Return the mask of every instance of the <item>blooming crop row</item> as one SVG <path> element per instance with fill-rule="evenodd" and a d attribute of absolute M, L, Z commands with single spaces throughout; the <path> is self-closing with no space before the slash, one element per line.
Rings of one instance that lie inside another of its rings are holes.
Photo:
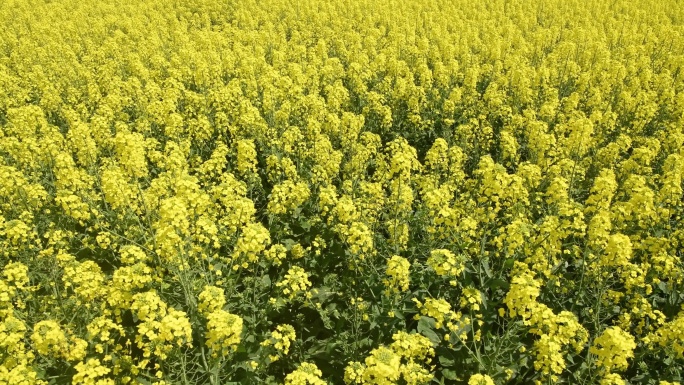
<path fill-rule="evenodd" d="M 464 0 L 243 0 L 3 0 L 0 9 L 0 385 L 51 384 L 348 384 L 678 384 L 684 373 L 684 9 L 678 0 L 498 0 L 475 2 Z"/>

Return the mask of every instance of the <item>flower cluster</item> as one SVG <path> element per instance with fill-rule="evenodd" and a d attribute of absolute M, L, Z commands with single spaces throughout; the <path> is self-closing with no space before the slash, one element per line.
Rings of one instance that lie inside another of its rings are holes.
<path fill-rule="evenodd" d="M 225 296 L 223 291 L 221 288 L 214 286 L 205 286 L 203 290 L 198 297 L 199 302 L 198 307 L 198 311 L 205 316 L 216 311 L 220 310 L 224 307 L 225 303 Z"/>
<path fill-rule="evenodd" d="M 285 385 L 327 385 L 326 381 L 322 380 L 320 377 L 322 373 L 315 364 L 305 362 L 300 364 L 298 368 L 294 371 L 290 373 L 285 376 Z"/>
<path fill-rule="evenodd" d="M 291 344 L 296 338 L 295 330 L 294 327 L 288 324 L 277 325 L 276 329 L 270 333 L 270 338 L 262 342 L 261 345 L 266 347 L 273 346 L 277 354 L 269 355 L 270 362 L 276 362 L 280 357 L 288 354 Z"/>
<path fill-rule="evenodd" d="M 309 280 L 309 275 L 303 268 L 296 266 L 292 266 L 288 271 L 283 280 L 277 283 L 276 286 L 281 288 L 282 292 L 289 300 L 293 300 L 302 294 L 306 297 L 310 296 L 308 290 L 312 284 Z"/>
<path fill-rule="evenodd" d="M 394 255 L 388 262 L 386 272 L 387 277 L 384 281 L 386 288 L 386 292 L 387 294 L 403 292 L 408 290 L 410 282 L 410 265 L 409 261 L 402 257 Z"/>
<path fill-rule="evenodd" d="M 207 321 L 207 327 L 206 336 L 207 345 L 212 351 L 212 356 L 217 357 L 224 356 L 237 350 L 238 345 L 241 340 L 241 336 L 243 329 L 243 322 L 242 318 L 223 310 L 217 310 L 206 315 Z"/>
<path fill-rule="evenodd" d="M 450 284 L 455 287 L 457 283 L 456 277 L 457 279 L 463 271 L 465 261 L 463 257 L 458 257 L 448 250 L 444 249 L 437 249 L 431 251 L 427 261 L 428 266 L 439 276 L 446 277 L 451 279 Z"/>
<path fill-rule="evenodd" d="M 321 0 L 199 1 L 130 0 L 81 1 L 0 0 L 0 384 L 43 385 L 51 381 L 80 384 L 207 383 L 409 383 L 674 383 L 684 370 L 684 262 L 684 9 L 677 0 L 511 1 L 426 0 L 420 1 Z"/>
<path fill-rule="evenodd" d="M 139 348 L 143 350 L 143 356 L 148 357 L 155 356 L 162 360 L 166 359 L 171 351 L 184 345 L 191 346 L 192 340 L 192 330 L 190 322 L 185 312 L 169 307 L 159 296 L 156 292 L 150 291 L 137 294 L 133 296 L 130 308 L 134 315 L 139 321 L 137 327 L 138 333 L 135 341 Z"/>
<path fill-rule="evenodd" d="M 470 377 L 468 381 L 468 385 L 494 385 L 494 381 L 493 380 L 490 376 L 481 374 L 475 374 Z"/>
<path fill-rule="evenodd" d="M 424 336 L 417 334 L 409 334 L 405 332 L 400 332 L 393 335 L 394 342 L 388 347 L 382 346 L 371 351 L 369 356 L 365 359 L 364 363 L 352 362 L 345 369 L 344 379 L 346 384 L 390 384 L 397 383 L 402 379 L 408 384 L 416 385 L 429 383 L 434 376 L 425 366 L 435 354 L 432 343 Z"/>
<path fill-rule="evenodd" d="M 620 371 L 626 370 L 629 365 L 627 360 L 634 357 L 634 351 L 636 344 L 633 336 L 618 327 L 610 327 L 603 331 L 600 336 L 595 339 L 589 351 L 597 357 L 596 362 L 597 366 L 608 372 L 615 370 Z"/>

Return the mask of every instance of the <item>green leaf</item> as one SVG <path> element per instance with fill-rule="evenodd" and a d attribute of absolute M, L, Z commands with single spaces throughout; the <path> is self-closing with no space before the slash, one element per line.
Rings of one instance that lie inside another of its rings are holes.
<path fill-rule="evenodd" d="M 670 292 L 670 291 L 666 283 L 662 281 L 660 282 L 659 282 L 657 286 L 659 287 L 662 292 L 669 294 Z"/>
<path fill-rule="evenodd" d="M 505 280 L 497 278 L 495 278 L 488 281 L 487 282 L 487 286 L 491 289 L 493 290 L 498 289 L 502 289 L 507 290 L 510 285 L 508 284 L 510 283 Z"/>
<path fill-rule="evenodd" d="M 433 329 L 433 327 L 435 320 L 429 317 L 423 317 L 419 321 L 417 327 L 417 331 L 426 337 L 435 344 L 439 344 L 441 341 L 441 339 L 437 333 Z"/>
<path fill-rule="evenodd" d="M 262 285 L 265 287 L 270 287 L 271 285 L 271 280 L 268 274 L 264 274 L 264 275 L 261 280 Z"/>
<path fill-rule="evenodd" d="M 488 262 L 488 259 L 483 259 L 482 261 L 482 265 L 488 278 L 490 278 L 492 277 L 492 273 Z"/>
<path fill-rule="evenodd" d="M 455 363 L 455 361 L 444 356 L 439 356 L 438 359 L 441 365 L 445 367 L 453 367 Z"/>
<path fill-rule="evenodd" d="M 442 374 L 446 379 L 451 380 L 453 381 L 458 380 L 458 376 L 457 376 L 455 371 L 448 369 L 443 369 L 442 372 Z"/>

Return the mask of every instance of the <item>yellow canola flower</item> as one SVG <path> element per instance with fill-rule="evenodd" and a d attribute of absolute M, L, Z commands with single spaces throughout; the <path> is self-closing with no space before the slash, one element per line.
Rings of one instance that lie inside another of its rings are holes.
<path fill-rule="evenodd" d="M 613 373 L 608 373 L 603 376 L 599 382 L 600 385 L 626 385 L 627 383 L 619 374 Z"/>
<path fill-rule="evenodd" d="M 294 182 L 291 180 L 287 180 L 273 187 L 267 207 L 268 212 L 276 215 L 290 213 L 304 204 L 311 194 L 307 183 L 303 182 Z"/>
<path fill-rule="evenodd" d="M 636 345 L 634 337 L 619 327 L 615 326 L 606 329 L 595 339 L 589 351 L 597 357 L 596 365 L 608 372 L 615 370 L 620 371 L 626 370 L 629 366 L 628 359 L 633 358 Z"/>
<path fill-rule="evenodd" d="M 451 318 L 454 314 L 451 309 L 451 305 L 443 298 L 433 299 L 435 298 L 427 298 L 423 303 L 414 297 L 413 300 L 422 315 L 434 318 L 435 320 L 435 327 L 439 329 L 442 327 L 445 320 Z"/>
<path fill-rule="evenodd" d="M 311 283 L 309 280 L 309 274 L 302 268 L 298 266 L 293 266 L 288 271 L 280 282 L 276 283 L 276 287 L 282 288 L 282 292 L 289 300 L 293 300 L 301 294 L 305 294 L 306 298 L 310 295 L 307 290 L 311 287 Z"/>
<path fill-rule="evenodd" d="M 129 182 L 129 178 L 120 167 L 113 166 L 103 167 L 100 173 L 101 187 L 105 201 L 110 205 L 112 209 L 117 210 L 124 209 L 122 210 L 132 209 L 137 211 L 137 205 L 138 191 L 134 184 Z"/>
<path fill-rule="evenodd" d="M 532 314 L 532 310 L 536 304 L 536 300 L 540 293 L 541 281 L 535 278 L 533 272 L 529 270 L 526 266 L 516 261 L 515 269 L 520 272 L 512 277 L 509 291 L 506 295 L 504 302 L 507 306 L 511 317 L 515 317 L 520 314 L 525 319 L 529 319 Z"/>
<path fill-rule="evenodd" d="M 207 285 L 199 295 L 198 299 L 199 301 L 198 310 L 201 314 L 206 315 L 215 311 L 222 309 L 226 302 L 225 299 L 225 295 L 223 289 L 215 286 Z"/>
<path fill-rule="evenodd" d="M 87 326 L 87 335 L 92 343 L 95 343 L 95 350 L 99 353 L 104 353 L 105 346 L 112 346 L 116 341 L 117 333 L 119 337 L 126 337 L 126 332 L 122 326 L 104 316 L 100 316 L 91 321 Z"/>
<path fill-rule="evenodd" d="M 321 378 L 322 373 L 315 364 L 306 362 L 302 362 L 296 370 L 286 375 L 284 385 L 325 385 L 328 383 Z"/>
<path fill-rule="evenodd" d="M 563 346 L 557 339 L 550 335 L 546 334 L 542 334 L 539 339 L 534 342 L 534 346 L 536 354 L 534 365 L 535 369 L 548 376 L 555 381 L 557 378 L 557 374 L 561 374 L 565 367 L 565 363 L 562 351 Z"/>
<path fill-rule="evenodd" d="M 43 355 L 57 358 L 62 356 L 68 349 L 68 339 L 66 334 L 56 321 L 48 320 L 38 322 L 34 327 L 34 330 L 31 336 L 32 343 L 37 352 Z"/>
<path fill-rule="evenodd" d="M 171 344 L 175 343 L 175 345 L 179 347 L 185 344 L 190 346 L 192 342 L 192 330 L 190 322 L 185 312 L 170 308 L 167 315 L 160 320 L 159 329 L 159 337 L 161 341 Z"/>
<path fill-rule="evenodd" d="M 139 262 L 129 266 L 123 266 L 114 271 L 111 281 L 115 286 L 110 288 L 110 294 L 114 291 L 117 291 L 127 293 L 137 289 L 144 289 L 147 285 L 153 281 L 153 271 L 148 265 Z M 111 296 L 106 299 L 111 303 L 114 303 L 113 298 Z"/>
<path fill-rule="evenodd" d="M 653 344 L 657 344 L 668 349 L 671 349 L 678 358 L 684 358 L 684 310 L 681 310 L 673 320 L 666 323 L 659 327 L 655 332 L 651 333 L 646 337 L 648 341 Z"/>
<path fill-rule="evenodd" d="M 145 251 L 138 246 L 134 245 L 127 245 L 120 248 L 119 251 L 120 259 L 122 263 L 128 265 L 132 265 L 141 262 L 147 262 L 151 260 Z"/>
<path fill-rule="evenodd" d="M 449 250 L 443 249 L 436 249 L 431 251 L 427 261 L 428 266 L 439 276 L 453 279 L 451 280 L 452 286 L 456 284 L 456 279 L 459 278 L 465 267 L 465 259 L 461 256 L 457 256 Z"/>
<path fill-rule="evenodd" d="M 372 380 L 375 380 L 377 384 L 392 384 L 397 382 L 401 375 L 401 356 L 388 347 L 379 347 L 371 351 L 369 356 L 365 360 L 365 367 L 363 377 L 362 376 L 364 383 L 371 383 Z"/>
<path fill-rule="evenodd" d="M 25 346 L 23 340 L 27 331 L 27 328 L 24 322 L 19 319 L 15 318 L 13 314 L 8 314 L 4 319 L 2 323 L 0 323 L 0 346 L 9 353 L 18 357 L 24 355 Z M 44 342 L 45 339 L 42 335 L 39 344 L 44 352 L 50 352 L 50 348 L 49 343 Z"/>
<path fill-rule="evenodd" d="M 130 307 L 133 313 L 140 321 L 137 326 L 138 333 L 135 337 L 135 341 L 138 347 L 143 350 L 143 355 L 148 358 L 151 354 L 162 360 L 166 359 L 171 351 L 185 344 L 189 346 L 192 342 L 192 327 L 186 313 L 170 307 L 153 291 L 133 295 L 133 301 Z"/>
<path fill-rule="evenodd" d="M 433 143 L 431 147 L 427 152 L 425 156 L 424 164 L 429 170 L 439 171 L 444 168 L 448 168 L 448 164 L 449 160 L 448 155 L 449 146 L 446 140 L 442 138 L 437 138 Z"/>
<path fill-rule="evenodd" d="M 146 152 L 144 146 L 145 141 L 143 135 L 139 133 L 122 131 L 117 133 L 114 139 L 114 146 L 118 161 L 128 176 L 136 178 L 147 176 L 148 172 L 147 167 L 147 162 L 145 158 Z"/>
<path fill-rule="evenodd" d="M 359 260 L 363 260 L 367 257 L 375 254 L 373 235 L 373 233 L 369 227 L 363 222 L 356 221 L 348 225 L 337 225 L 335 228 L 340 237 L 345 241 L 349 248 L 349 251 Z M 352 264 L 357 261 L 353 260 Z"/>
<path fill-rule="evenodd" d="M 45 381 L 38 379 L 38 373 L 30 367 L 24 364 L 18 364 L 8 368 L 3 366 L 0 370 L 0 381 L 5 384 L 26 385 L 44 385 L 49 384 Z"/>
<path fill-rule="evenodd" d="M 468 385 L 493 385 L 495 384 L 492 378 L 489 376 L 485 374 L 475 374 L 471 376 L 470 377 L 468 381 Z"/>
<path fill-rule="evenodd" d="M 406 139 L 400 137 L 388 143 L 386 147 L 390 156 L 386 178 L 396 178 L 399 180 L 403 180 L 405 184 L 412 172 L 421 168 L 421 166 L 417 159 L 416 149 L 410 145 Z"/>
<path fill-rule="evenodd" d="M 78 363 L 75 367 L 77 373 L 72 377 L 72 385 L 114 385 L 115 381 L 113 379 L 104 377 L 113 371 L 109 368 L 102 365 L 99 359 L 93 358 L 89 358 L 85 363 L 83 362 Z"/>
<path fill-rule="evenodd" d="M 480 309 L 480 304 L 482 304 L 482 295 L 480 291 L 473 287 L 467 287 L 463 289 L 463 293 L 461 297 L 460 306 L 463 308 L 467 307 L 471 309 L 477 313 Z"/>
<path fill-rule="evenodd" d="M 257 156 L 255 144 L 253 140 L 249 139 L 242 139 L 237 142 L 237 169 L 240 174 L 244 174 L 248 172 L 256 172 L 256 156 Z"/>
<path fill-rule="evenodd" d="M 431 382 L 434 378 L 434 374 L 430 370 L 426 368 L 422 365 L 416 362 L 410 361 L 401 366 L 400 370 L 403 378 L 407 385 L 416 385 L 427 384 Z"/>
<path fill-rule="evenodd" d="M 420 334 L 414 333 L 411 334 L 404 331 L 399 331 L 392 336 L 393 341 L 390 346 L 392 350 L 406 359 L 415 360 L 422 360 L 427 361 L 435 355 L 433 344 L 428 338 Z"/>
<path fill-rule="evenodd" d="M 364 363 L 352 361 L 345 367 L 344 380 L 347 384 L 373 384 L 392 385 L 402 379 L 408 384 L 416 385 L 429 383 L 434 377 L 433 373 L 425 366 L 434 355 L 434 347 L 428 338 L 418 334 L 411 334 L 401 331 L 393 335 L 394 342 L 389 346 L 381 346 L 371 351 L 369 356 L 365 358 Z"/>
<path fill-rule="evenodd" d="M 387 278 L 383 280 L 386 287 L 386 292 L 387 294 L 404 292 L 408 290 L 410 282 L 410 262 L 404 258 L 396 255 L 394 255 L 388 260 L 386 271 Z"/>
<path fill-rule="evenodd" d="M 27 286 L 29 282 L 28 271 L 28 267 L 24 264 L 20 262 L 11 262 L 6 264 L 3 268 L 2 274 L 5 280 L 5 282 L 17 289 L 23 289 Z"/>
<path fill-rule="evenodd" d="M 684 48 L 683 10 L 676 0 L 517 1 L 481 2 L 432 0 L 382 2 L 366 0 L 161 1 L 0 0 L 0 285 L 0 383 L 27 385 L 71 362 L 76 383 L 134 382 L 185 368 L 170 351 L 191 341 L 192 329 L 207 326 L 219 355 L 239 343 L 232 325 L 222 287 L 240 297 L 245 276 L 263 283 L 291 258 L 343 296 L 337 304 L 353 299 L 354 308 L 327 307 L 321 295 L 320 314 L 345 320 L 351 311 L 369 320 L 379 313 L 404 317 L 399 309 L 377 308 L 377 284 L 364 293 L 348 290 L 377 274 L 378 254 L 389 257 L 379 290 L 400 293 L 430 285 L 418 312 L 446 329 L 446 342 L 465 341 L 473 321 L 450 310 L 455 306 L 491 321 L 497 304 L 504 331 L 481 324 L 470 342 L 486 350 L 492 342 L 481 330 L 527 342 L 536 370 L 515 381 L 569 382 L 568 364 L 586 369 L 588 333 L 579 320 L 600 320 L 588 360 L 602 368 L 594 382 L 623 383 L 617 371 L 639 366 L 644 353 L 681 360 L 684 355 L 684 316 L 670 313 L 682 281 L 684 146 L 682 52 Z M 430 370 L 423 366 L 424 341 L 401 335 L 376 362 L 400 358 L 398 383 L 429 382 Z M 466 286 L 483 280 L 465 269 L 467 255 L 479 255 L 492 261 L 492 276 L 504 277 L 514 262 L 507 290 Z M 273 290 L 289 300 L 308 295 L 312 280 L 307 271 L 291 268 Z M 377 369 L 391 382 L 397 372 L 363 364 L 365 356 L 348 371 L 353 380 Z M 428 257 L 428 272 L 419 271 L 393 252 Z M 246 335 L 259 335 L 258 322 L 245 322 Z M 461 289 L 430 284 L 430 274 Z M 283 353 L 287 351 L 286 330 L 278 331 Z M 329 343 L 336 344 L 348 334 L 338 332 Z M 254 370 L 266 379 L 273 367 Z M 463 380 L 486 377 L 459 372 Z M 258 298 L 255 309 L 271 308 Z M 333 265 L 348 262 L 351 272 Z M 186 355 L 197 357 L 198 343 Z M 301 313 L 292 302 L 286 310 Z"/>
<path fill-rule="evenodd" d="M 240 235 L 235 245 L 232 258 L 234 262 L 233 269 L 236 270 L 240 267 L 247 268 L 250 263 L 254 263 L 258 261 L 259 257 L 266 249 L 271 242 L 271 238 L 268 229 L 258 222 L 252 222 L 242 227 Z"/>
<path fill-rule="evenodd" d="M 223 310 L 215 310 L 207 315 L 207 330 L 205 336 L 207 341 L 207 345 L 212 351 L 212 357 L 224 356 L 237 350 L 238 345 L 241 340 L 241 336 L 243 328 L 243 322 L 242 318 Z"/>
<path fill-rule="evenodd" d="M 280 266 L 287 256 L 287 249 L 285 245 L 279 244 L 273 244 L 269 249 L 264 252 L 264 256 L 266 260 L 276 266 Z"/>
<path fill-rule="evenodd" d="M 105 294 L 105 288 L 103 284 L 105 281 L 105 277 L 99 265 L 93 261 L 85 261 L 81 263 L 75 262 L 65 267 L 64 270 L 63 280 L 65 287 L 72 287 L 79 300 L 87 306 L 91 306 L 92 302 Z"/>
<path fill-rule="evenodd" d="M 260 346 L 272 346 L 276 351 L 276 355 L 269 355 L 269 359 L 273 362 L 277 361 L 280 357 L 288 354 L 291 344 L 296 338 L 295 330 L 294 327 L 288 324 L 277 325 L 276 329 L 270 333 L 270 338 L 262 342 Z"/>

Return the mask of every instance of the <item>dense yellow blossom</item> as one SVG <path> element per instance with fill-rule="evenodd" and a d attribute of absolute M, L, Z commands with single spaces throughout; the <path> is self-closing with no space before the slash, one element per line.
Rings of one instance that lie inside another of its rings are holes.
<path fill-rule="evenodd" d="M 276 355 L 268 355 L 271 362 L 277 361 L 280 357 L 288 354 L 291 344 L 296 338 L 294 327 L 288 324 L 285 324 L 276 326 L 276 330 L 272 331 L 269 338 L 261 343 L 262 346 L 272 346 L 276 351 Z"/>
<path fill-rule="evenodd" d="M 494 385 L 494 382 L 490 376 L 481 374 L 475 374 L 470 377 L 468 381 L 468 385 Z"/>
<path fill-rule="evenodd" d="M 342 239 L 348 244 L 350 252 L 359 259 L 362 260 L 373 255 L 375 251 L 374 247 L 373 234 L 365 223 L 361 222 L 353 222 L 349 225 L 338 225 L 336 228 Z"/>
<path fill-rule="evenodd" d="M 249 263 L 255 263 L 259 258 L 259 256 L 271 242 L 270 234 L 266 228 L 261 223 L 251 223 L 246 225 L 242 228 L 241 233 L 235 245 L 232 258 L 236 263 L 233 268 L 236 269 L 240 266 L 247 267 Z"/>
<path fill-rule="evenodd" d="M 463 289 L 463 294 L 461 297 L 461 301 L 460 305 L 464 308 L 469 308 L 476 312 L 480 310 L 480 305 L 482 302 L 482 297 L 480 292 L 476 288 L 472 287 L 468 287 Z"/>
<path fill-rule="evenodd" d="M 100 267 L 93 261 L 87 261 L 80 263 L 77 262 L 65 267 L 64 272 L 63 279 L 65 287 L 72 287 L 79 299 L 88 305 L 93 301 L 104 294 L 104 290 L 103 283 L 105 279 Z"/>
<path fill-rule="evenodd" d="M 637 347 L 633 336 L 618 327 L 610 327 L 603 331 L 601 335 L 594 340 L 590 349 L 590 353 L 597 355 L 597 365 L 609 372 L 613 370 L 621 371 L 627 369 L 629 364 L 628 359 L 634 357 L 634 349 Z"/>
<path fill-rule="evenodd" d="M 294 371 L 290 373 L 285 376 L 285 385 L 324 385 L 328 383 L 320 378 L 322 374 L 315 364 L 305 362 L 300 364 L 298 368 Z"/>
<path fill-rule="evenodd" d="M 414 298 L 413 300 L 422 315 L 434 318 L 436 322 L 434 327 L 441 328 L 445 320 L 446 319 L 450 318 L 453 313 L 451 310 L 451 306 L 445 299 L 441 298 L 436 299 L 432 298 L 428 298 L 422 302 Z"/>
<path fill-rule="evenodd" d="M 309 295 L 308 290 L 312 284 L 309 280 L 309 275 L 302 267 L 294 266 L 288 270 L 287 274 L 285 274 L 284 279 L 276 284 L 277 287 L 281 288 L 282 292 L 288 299 L 292 300 L 303 294 L 307 298 Z"/>
<path fill-rule="evenodd" d="M 435 355 L 432 342 L 427 338 L 419 334 L 410 334 L 402 331 L 392 335 L 393 342 L 390 347 L 398 354 L 407 359 L 420 361 L 421 360 L 429 360 L 430 357 Z"/>
<path fill-rule="evenodd" d="M 678 383 L 684 368 L 684 262 L 684 8 L 676 0 L 597 0 L 590 2 L 551 0 L 298 1 L 176 0 L 0 0 L 0 384 L 277 383 L 295 384 L 560 383 Z"/>
<path fill-rule="evenodd" d="M 663 347 L 673 350 L 676 355 L 680 358 L 684 358 L 684 311 L 682 311 L 671 321 L 666 323 L 660 327 L 649 337 L 650 341 L 657 343 Z"/>
<path fill-rule="evenodd" d="M 518 265 L 518 268 L 521 269 L 520 273 L 515 275 L 511 280 L 511 286 L 509 291 L 506 296 L 505 301 L 511 316 L 521 315 L 525 319 L 531 317 L 533 308 L 536 303 L 536 299 L 539 295 L 540 291 L 541 282 L 534 278 L 534 273 L 530 271 L 522 265 Z"/>
<path fill-rule="evenodd" d="M 59 357 L 67 351 L 68 340 L 66 334 L 57 322 L 49 320 L 39 322 L 35 325 L 31 338 L 37 352 L 43 355 L 57 357 Z"/>
<path fill-rule="evenodd" d="M 292 211 L 298 208 L 307 200 L 310 195 L 310 192 L 307 184 L 301 182 L 297 183 L 290 180 L 287 180 L 275 186 L 271 194 L 267 209 L 270 213 L 277 214 L 284 214 Z"/>
<path fill-rule="evenodd" d="M 213 350 L 212 354 L 215 356 L 224 355 L 237 350 L 237 346 L 240 342 L 243 328 L 243 320 L 238 316 L 223 310 L 217 310 L 207 315 L 207 328 L 206 335 L 207 345 Z"/>
<path fill-rule="evenodd" d="M 407 384 L 425 384 L 430 382 L 434 376 L 429 370 L 425 368 L 425 364 L 434 354 L 433 344 L 425 337 L 418 334 L 409 334 L 405 332 L 400 332 L 393 335 L 394 342 L 388 347 L 382 346 L 371 351 L 369 356 L 365 359 L 364 363 L 352 362 L 345 368 L 344 381 L 348 384 L 395 384 L 402 378 Z"/>
<path fill-rule="evenodd" d="M 72 379 L 74 385 L 111 385 L 116 384 L 114 380 L 106 376 L 112 371 L 104 365 L 97 359 L 88 359 L 85 363 L 81 362 L 75 366 L 77 372 Z"/>
<path fill-rule="evenodd" d="M 192 343 L 192 332 L 190 323 L 185 312 L 169 307 L 159 296 L 156 292 L 151 291 L 133 295 L 133 301 L 130 307 L 133 313 L 140 321 L 137 327 L 136 343 L 140 349 L 143 349 L 145 357 L 156 356 L 164 361 L 172 350 Z"/>
<path fill-rule="evenodd" d="M 126 335 L 124 328 L 120 325 L 104 316 L 100 316 L 92 321 L 87 325 L 88 336 L 91 342 L 94 343 L 96 352 L 103 353 L 106 346 L 111 345 L 115 345 L 119 337 L 122 337 Z"/>
<path fill-rule="evenodd" d="M 221 310 L 225 304 L 225 296 L 223 290 L 217 287 L 213 286 L 205 286 L 203 290 L 198 297 L 199 302 L 198 307 L 198 311 L 203 314 L 206 315 L 215 311 Z"/>
<path fill-rule="evenodd" d="M 386 272 L 387 277 L 384 281 L 385 286 L 387 287 L 386 291 L 389 293 L 397 293 L 407 291 L 410 283 L 410 265 L 409 261 L 402 257 L 394 255 L 388 260 Z"/>
<path fill-rule="evenodd" d="M 464 268 L 464 258 L 458 257 L 448 250 L 444 249 L 431 250 L 427 263 L 436 273 L 437 275 L 451 278 L 450 284 L 454 287 L 458 281 L 456 280 L 460 275 Z"/>
<path fill-rule="evenodd" d="M 237 142 L 237 171 L 243 174 L 249 171 L 256 172 L 256 152 L 255 145 L 253 140 L 244 139 Z"/>

